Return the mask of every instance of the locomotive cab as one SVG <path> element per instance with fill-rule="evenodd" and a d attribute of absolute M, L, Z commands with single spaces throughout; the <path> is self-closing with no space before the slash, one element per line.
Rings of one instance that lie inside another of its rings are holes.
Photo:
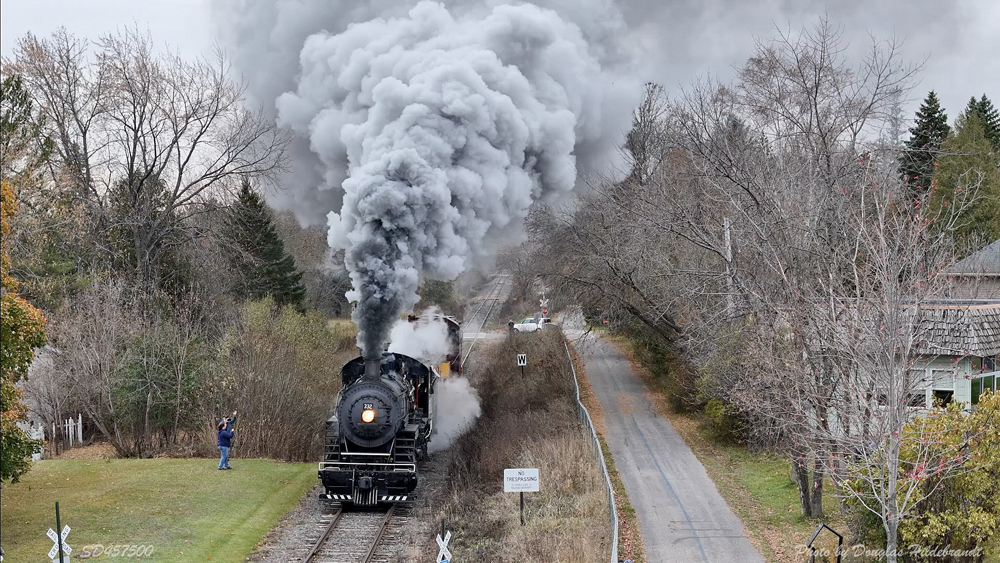
<path fill-rule="evenodd" d="M 417 463 L 427 455 L 427 446 L 433 427 L 435 405 L 434 388 L 438 375 L 434 368 L 406 355 L 395 353 L 384 353 L 380 359 L 368 360 L 358 357 L 345 364 L 341 371 L 343 387 L 338 397 L 335 413 L 326 422 L 324 459 L 319 466 L 319 475 L 325 490 L 324 498 L 360 505 L 371 505 L 405 500 L 417 485 Z"/>

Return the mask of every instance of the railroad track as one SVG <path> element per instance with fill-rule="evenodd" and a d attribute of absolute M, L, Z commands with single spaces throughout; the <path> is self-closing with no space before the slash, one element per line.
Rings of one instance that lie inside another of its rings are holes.
<path fill-rule="evenodd" d="M 299 560 L 303 563 L 390 563 L 394 557 L 404 551 L 398 533 L 403 527 L 412 509 L 412 505 L 405 503 L 396 503 L 386 510 L 374 511 L 345 511 L 338 505 L 334 508 L 334 512 L 319 521 L 315 534 L 310 537 L 313 541 L 307 553 Z"/>
<path fill-rule="evenodd" d="M 497 304 L 502 297 L 506 285 L 510 283 L 510 274 L 498 274 L 493 282 L 493 286 L 488 292 L 486 297 L 480 300 L 476 309 L 469 318 L 469 322 L 474 323 L 481 315 L 481 321 L 479 321 L 476 336 L 472 341 L 462 360 L 462 365 L 464 366 L 480 337 L 484 328 Z"/>

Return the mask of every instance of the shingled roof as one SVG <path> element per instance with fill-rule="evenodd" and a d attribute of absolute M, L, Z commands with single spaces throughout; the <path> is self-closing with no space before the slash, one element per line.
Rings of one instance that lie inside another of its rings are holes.
<path fill-rule="evenodd" d="M 958 262 L 946 270 L 946 273 L 952 275 L 975 275 L 1000 276 L 1000 238 L 984 248 Z"/>
<path fill-rule="evenodd" d="M 944 301 L 927 306 L 921 306 L 921 326 L 923 333 L 918 353 L 929 355 L 959 355 L 992 356 L 1000 354 L 1000 301 L 956 301 Z"/>

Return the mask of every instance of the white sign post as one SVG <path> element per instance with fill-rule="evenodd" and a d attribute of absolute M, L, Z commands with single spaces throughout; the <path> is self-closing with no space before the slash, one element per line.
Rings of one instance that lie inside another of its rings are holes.
<path fill-rule="evenodd" d="M 504 469 L 504 492 L 520 492 L 520 513 L 521 525 L 523 526 L 525 522 L 524 515 L 524 492 L 539 492 L 539 470 L 535 468 Z"/>
<path fill-rule="evenodd" d="M 447 546 L 451 538 L 451 533 L 449 530 L 443 538 L 443 540 L 440 534 L 436 536 L 436 541 L 439 546 L 439 553 L 437 557 L 437 563 L 449 563 L 452 557 L 450 550 L 448 550 Z"/>
<path fill-rule="evenodd" d="M 517 353 L 517 364 L 521 369 L 522 379 L 524 376 L 525 367 L 527 364 L 527 353 Z"/>

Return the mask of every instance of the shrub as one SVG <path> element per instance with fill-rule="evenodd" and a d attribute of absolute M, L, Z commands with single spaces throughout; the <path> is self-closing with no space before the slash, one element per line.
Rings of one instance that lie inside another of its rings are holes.
<path fill-rule="evenodd" d="M 277 308 L 271 298 L 244 304 L 240 322 L 224 336 L 220 351 L 219 370 L 208 384 L 212 400 L 208 421 L 217 421 L 220 416 L 238 408 L 239 416 L 232 455 L 240 457 L 265 457 L 293 461 L 318 460 L 322 451 L 324 421 L 331 415 L 340 386 L 340 367 L 358 353 L 354 347 L 354 333 L 341 325 L 333 333 L 319 313 L 301 313 L 291 306 Z M 203 450 L 214 451 L 216 430 L 212 423 L 206 425 Z"/>

